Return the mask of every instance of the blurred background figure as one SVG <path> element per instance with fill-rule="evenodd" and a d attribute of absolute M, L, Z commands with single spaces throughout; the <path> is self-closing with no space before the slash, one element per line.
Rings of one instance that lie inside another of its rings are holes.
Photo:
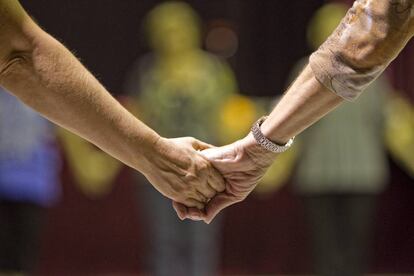
<path fill-rule="evenodd" d="M 121 162 L 107 154 L 89 142 L 78 136 L 62 128 L 59 128 L 58 135 L 67 162 L 74 179 L 74 183 L 79 190 L 89 199 L 100 199 L 110 194 L 115 184 L 115 180 L 124 166 Z"/>
<path fill-rule="evenodd" d="M 42 224 L 42 219 L 48 206 L 52 204 L 57 200 L 60 190 L 59 178 L 60 166 L 60 160 L 55 146 L 54 129 L 47 121 L 24 105 L 13 96 L 0 88 L 0 275 L 6 275 L 16 273 L 30 273 L 35 263 L 39 244 L 39 235 Z"/>
<path fill-rule="evenodd" d="M 236 83 L 232 72 L 226 64 L 215 56 L 201 50 L 201 22 L 190 6 L 183 2 L 166 2 L 155 7 L 149 14 L 146 21 L 146 30 L 153 52 L 138 61 L 129 73 L 126 84 L 126 91 L 132 98 L 132 102 L 140 116 L 152 127 L 162 135 L 169 137 L 192 136 L 215 145 L 220 144 L 220 113 L 223 107 L 237 90 Z M 172 208 L 170 200 L 160 196 L 149 184 L 140 186 L 140 201 L 146 204 L 150 230 L 152 251 L 149 262 L 151 275 L 209 276 L 218 274 L 220 218 L 210 225 L 188 221 L 180 221 Z M 137 176 L 137 182 L 146 183 L 142 177 Z"/>
<path fill-rule="evenodd" d="M 346 103 L 303 133 L 299 139 L 301 143 L 301 152 L 294 180 L 298 191 L 305 203 L 313 249 L 314 267 L 318 275 L 361 275 L 366 272 L 373 227 L 377 196 L 383 191 L 388 179 L 388 168 L 383 137 L 384 130 L 383 111 L 385 96 L 391 89 L 385 78 L 381 77 L 378 81 L 372 84 L 356 103 Z M 312 18 L 308 28 L 308 39 L 313 51 L 321 44 L 339 23 L 347 11 L 347 6 L 339 4 L 327 4 L 319 9 Z M 308 59 L 299 62 L 294 71 L 295 77 Z"/>
<path fill-rule="evenodd" d="M 395 93 L 389 100 L 387 104 L 386 121 L 386 129 L 385 136 L 388 150 L 395 161 L 404 168 L 407 173 L 414 179 L 414 106 L 407 97 Z"/>

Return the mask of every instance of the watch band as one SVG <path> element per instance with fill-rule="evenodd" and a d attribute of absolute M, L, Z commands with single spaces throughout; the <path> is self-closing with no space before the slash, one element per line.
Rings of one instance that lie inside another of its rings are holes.
<path fill-rule="evenodd" d="M 265 149 L 269 151 L 277 153 L 281 153 L 285 151 L 290 148 L 293 143 L 295 137 L 291 138 L 285 145 L 280 145 L 273 142 L 264 136 L 262 132 L 261 131 L 260 127 L 264 121 L 268 118 L 268 116 L 264 116 L 254 123 L 251 129 L 251 132 L 254 138 L 259 145 Z"/>

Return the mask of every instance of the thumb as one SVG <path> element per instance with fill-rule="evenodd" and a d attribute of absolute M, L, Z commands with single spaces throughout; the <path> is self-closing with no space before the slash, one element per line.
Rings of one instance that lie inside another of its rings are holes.
<path fill-rule="evenodd" d="M 186 217 L 188 213 L 187 207 L 179 202 L 173 201 L 172 203 L 173 207 L 176 212 L 178 217 L 182 220 L 184 220 Z"/>
<path fill-rule="evenodd" d="M 212 148 L 216 147 L 212 145 L 199 140 L 195 138 L 191 137 L 191 144 L 194 149 L 200 151 Z"/>
<path fill-rule="evenodd" d="M 209 148 L 202 151 L 201 154 L 202 155 L 209 160 L 214 161 L 225 161 L 234 160 L 237 156 L 234 145 L 230 143 L 230 145 L 223 146 L 221 147 Z"/>
<path fill-rule="evenodd" d="M 204 220 L 205 223 L 210 224 L 213 219 L 224 209 L 229 206 L 236 203 L 237 201 L 234 197 L 226 193 L 221 193 L 212 198 L 211 200 L 206 207 L 206 212 Z"/>
<path fill-rule="evenodd" d="M 197 221 L 202 220 L 205 216 L 205 214 L 200 210 L 199 209 L 190 207 L 186 207 L 185 205 L 175 201 L 173 201 L 173 207 L 177 214 L 180 219 L 183 220 L 187 218 L 193 220 Z"/>

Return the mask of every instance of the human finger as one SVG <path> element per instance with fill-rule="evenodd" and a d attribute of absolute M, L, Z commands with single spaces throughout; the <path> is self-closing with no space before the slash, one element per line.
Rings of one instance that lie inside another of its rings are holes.
<path fill-rule="evenodd" d="M 178 202 L 174 201 L 173 202 L 173 207 L 176 212 L 178 217 L 182 220 L 187 219 L 189 219 L 197 221 L 203 220 L 205 216 L 205 214 L 203 211 L 196 208 L 191 208 L 193 207 L 188 208 L 184 205 Z"/>
<path fill-rule="evenodd" d="M 210 224 L 213 219 L 224 209 L 229 206 L 237 202 L 237 200 L 232 196 L 225 193 L 220 193 L 210 200 L 210 201 L 207 205 L 205 211 L 205 217 L 204 219 L 205 223 Z"/>
<path fill-rule="evenodd" d="M 213 167 L 209 167 L 209 170 L 207 184 L 217 192 L 219 192 L 219 193 L 224 191 L 226 187 L 226 183 L 223 177 L 219 171 Z"/>
<path fill-rule="evenodd" d="M 173 207 L 176 212 L 178 217 L 182 220 L 186 219 L 188 215 L 188 210 L 186 206 L 178 202 L 174 201 L 172 203 Z"/>
<path fill-rule="evenodd" d="M 214 148 L 215 146 L 199 140 L 195 138 L 191 137 L 190 136 L 191 141 L 190 141 L 193 148 L 194 149 L 198 151 L 201 151 L 207 149 Z"/>
<path fill-rule="evenodd" d="M 188 208 L 187 217 L 187 218 L 195 221 L 199 221 L 204 220 L 205 216 L 205 212 L 202 210 L 201 210 L 194 208 Z"/>
<path fill-rule="evenodd" d="M 200 210 L 203 210 L 205 206 L 204 203 L 201 202 L 195 199 L 191 198 L 185 198 L 187 199 L 183 200 L 182 204 L 183 204 L 187 207 L 192 207 L 196 208 Z"/>
<path fill-rule="evenodd" d="M 198 187 L 195 192 L 197 196 L 195 197 L 197 198 L 201 198 L 201 202 L 205 203 L 203 204 L 209 203 L 207 202 L 211 200 L 210 199 L 214 197 L 216 193 L 215 190 L 210 187 L 210 188 L 209 189 L 213 191 L 208 191 L 205 189 L 200 188 Z M 210 186 L 206 185 L 207 186 L 209 187 Z"/>
<path fill-rule="evenodd" d="M 217 194 L 217 191 L 207 182 L 205 185 L 198 187 L 197 188 L 198 193 L 204 196 L 205 198 L 204 202 L 206 203 Z"/>

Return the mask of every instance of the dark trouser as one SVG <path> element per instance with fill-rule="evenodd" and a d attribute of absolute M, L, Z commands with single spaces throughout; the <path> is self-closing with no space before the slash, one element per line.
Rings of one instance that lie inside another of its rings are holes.
<path fill-rule="evenodd" d="M 30 272 L 34 265 L 38 250 L 39 232 L 44 208 L 30 203 L 24 203 L 0 200 L 0 274 L 3 272 Z"/>
<path fill-rule="evenodd" d="M 307 212 L 313 245 L 313 254 L 316 273 L 323 276 L 354 276 L 361 275 L 366 272 L 371 239 L 373 222 L 375 213 L 376 199 L 376 195 L 319 195 L 315 196 L 304 196 L 305 204 Z"/>
<path fill-rule="evenodd" d="M 188 220 L 182 221 L 178 218 L 172 206 L 172 202 L 160 194 L 147 182 L 139 178 L 141 184 L 138 188 L 140 201 L 145 204 L 145 216 L 148 220 L 149 235 L 148 235 L 151 251 L 148 262 L 150 275 L 159 276 L 211 276 L 218 275 L 217 271 L 219 258 L 219 234 L 220 218 L 209 225 L 202 222 L 196 222 Z"/>

